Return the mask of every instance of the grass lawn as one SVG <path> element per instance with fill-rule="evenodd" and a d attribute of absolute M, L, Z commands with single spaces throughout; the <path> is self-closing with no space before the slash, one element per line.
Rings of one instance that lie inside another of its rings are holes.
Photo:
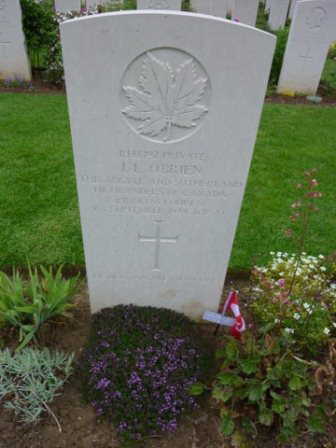
<path fill-rule="evenodd" d="M 24 265 L 28 259 L 33 263 L 58 264 L 62 263 L 83 264 L 84 260 L 77 202 L 70 134 L 65 96 L 61 95 L 39 95 L 6 93 L 0 95 L 0 170 L 1 174 L 0 193 L 1 208 L 0 221 L 0 267 L 11 264 Z M 324 196 L 320 201 L 320 212 L 314 217 L 307 252 L 329 254 L 336 249 L 336 215 L 335 206 L 336 184 L 336 108 L 326 107 L 266 104 L 264 111 L 230 264 L 232 269 L 248 269 L 255 263 L 261 263 L 267 259 L 268 252 L 272 250 L 292 250 L 291 243 L 282 235 L 289 222 L 290 205 L 297 197 L 295 186 L 301 179 L 304 170 L 316 167 L 319 171 L 317 175 Z"/>

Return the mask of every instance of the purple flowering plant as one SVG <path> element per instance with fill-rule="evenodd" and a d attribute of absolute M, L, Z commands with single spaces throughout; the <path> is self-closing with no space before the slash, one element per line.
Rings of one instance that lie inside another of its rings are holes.
<path fill-rule="evenodd" d="M 135 441 L 167 431 L 171 432 L 176 430 L 180 416 L 186 411 L 197 408 L 197 398 L 190 395 L 190 389 L 193 384 L 205 378 L 212 363 L 211 351 L 207 343 L 201 335 L 195 323 L 183 315 L 167 309 L 119 305 L 113 308 L 105 308 L 93 316 L 90 336 L 79 362 L 83 395 L 85 399 L 93 405 L 98 415 L 106 417 L 114 424 L 121 439 L 125 441 Z"/>

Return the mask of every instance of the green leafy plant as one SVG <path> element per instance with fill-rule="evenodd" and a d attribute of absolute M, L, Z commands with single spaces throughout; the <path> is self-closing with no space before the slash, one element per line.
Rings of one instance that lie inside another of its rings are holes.
<path fill-rule="evenodd" d="M 34 0 L 20 0 L 22 10 L 23 26 L 28 50 L 33 68 L 46 68 L 46 56 L 53 43 L 56 30 L 56 25 L 54 19 L 54 6 L 52 1 L 48 0 L 44 0 L 37 2 Z"/>
<path fill-rule="evenodd" d="M 279 79 L 283 61 L 285 51 L 287 43 L 289 32 L 289 27 L 285 27 L 285 28 L 278 31 L 274 33 L 277 38 L 276 46 L 271 69 L 269 84 L 272 85 L 277 85 Z"/>
<path fill-rule="evenodd" d="M 320 432 L 324 430 L 324 423 L 317 415 L 325 417 L 325 411 L 320 405 L 314 404 L 312 398 L 316 392 L 316 383 L 314 379 L 314 373 L 319 363 L 307 362 L 294 355 L 288 348 L 287 341 L 283 338 L 275 337 L 259 332 L 255 334 L 250 332 L 245 335 L 243 345 L 228 336 L 224 341 L 224 346 L 217 353 L 219 359 L 223 358 L 223 362 L 212 388 L 212 396 L 220 409 L 221 422 L 220 429 L 227 436 L 232 434 L 238 422 L 240 427 L 248 431 L 257 431 L 258 426 L 272 427 L 277 431 L 279 440 L 287 441 L 296 437 L 303 428 L 312 432 Z"/>
<path fill-rule="evenodd" d="M 191 8 L 191 1 L 189 0 L 182 0 L 182 8 L 180 8 L 184 11 L 189 11 L 193 10 Z"/>
<path fill-rule="evenodd" d="M 319 93 L 323 96 L 335 96 L 336 92 L 336 44 L 330 48 L 327 60 L 326 60 L 319 88 Z"/>
<path fill-rule="evenodd" d="M 105 11 L 105 7 L 106 6 L 96 6 L 98 7 L 83 8 L 79 11 L 58 12 L 54 12 L 53 15 L 54 31 L 51 36 L 51 39 L 46 58 L 47 67 L 46 74 L 46 80 L 58 86 L 62 86 L 64 83 L 64 70 L 59 25 L 65 21 L 81 17 L 94 15 Z M 106 8 L 109 8 L 108 4 Z"/>
<path fill-rule="evenodd" d="M 13 410 L 18 417 L 18 420 L 27 423 L 35 423 L 39 420 L 42 413 L 46 411 L 54 418 L 60 431 L 61 428 L 56 416 L 48 405 L 60 394 L 58 392 L 72 373 L 72 368 L 73 354 L 66 354 L 58 351 L 52 352 L 46 348 L 39 350 L 26 348 L 15 354 L 11 354 L 8 349 L 0 351 L 0 402 L 3 402 L 4 407 Z"/>
<path fill-rule="evenodd" d="M 231 338 L 223 339 L 223 346 L 217 353 L 222 362 L 219 372 L 211 388 L 212 396 L 220 410 L 220 428 L 224 435 L 231 436 L 237 427 L 247 433 L 257 433 L 261 427 L 270 427 L 281 442 L 293 441 L 305 432 L 322 433 L 326 430 L 326 416 L 333 415 L 335 403 L 327 397 L 333 395 L 336 373 L 336 317 L 336 300 L 335 265 L 322 255 L 316 256 L 308 255 L 303 250 L 308 239 L 312 213 L 318 211 L 315 201 L 323 195 L 317 190 L 318 184 L 314 169 L 305 173 L 304 181 L 296 186 L 302 192 L 300 199 L 292 204 L 291 226 L 285 232 L 292 240 L 299 251 L 295 254 L 271 252 L 271 259 L 266 266 L 256 266 L 253 271 L 253 280 L 249 304 L 251 328 L 244 336 L 242 344 Z M 190 391 L 194 395 L 200 395 L 206 387 L 201 384 L 194 384 Z"/>
<path fill-rule="evenodd" d="M 256 23 L 256 27 L 265 31 L 270 32 L 270 29 L 268 25 L 268 21 L 269 13 L 265 8 L 265 4 L 261 2 L 259 4 L 258 10 Z"/>
<path fill-rule="evenodd" d="M 66 315 L 67 310 L 73 306 L 70 301 L 76 290 L 78 282 L 78 276 L 67 280 L 63 279 L 62 274 L 62 265 L 54 274 L 51 268 L 48 270 L 42 266 L 33 269 L 28 265 L 29 275 L 28 280 L 24 280 L 18 270 L 13 270 L 12 279 L 4 273 L 0 271 L 0 318 L 6 323 L 18 328 L 20 344 L 18 350 L 26 346 L 36 334 L 42 324 L 47 320 L 58 315 Z"/>
<path fill-rule="evenodd" d="M 334 42 L 331 46 L 328 52 L 328 59 L 336 59 L 336 43 Z"/>

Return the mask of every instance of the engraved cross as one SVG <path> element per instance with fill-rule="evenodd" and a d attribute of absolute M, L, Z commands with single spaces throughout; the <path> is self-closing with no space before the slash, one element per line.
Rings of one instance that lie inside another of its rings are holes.
<path fill-rule="evenodd" d="M 154 266 L 153 271 L 160 271 L 160 251 L 161 243 L 176 243 L 179 237 L 180 236 L 172 237 L 162 237 L 161 234 L 161 225 L 162 221 L 160 220 L 155 220 L 154 223 L 156 223 L 156 229 L 155 236 L 143 236 L 139 234 L 138 235 L 138 240 L 145 243 L 147 242 L 151 243 L 155 243 L 155 251 Z"/>
<path fill-rule="evenodd" d="M 303 64 L 307 63 L 305 62 L 310 62 L 314 59 L 312 58 L 314 57 L 310 56 L 310 47 L 308 47 L 306 53 L 304 55 L 300 55 L 300 58 L 303 59 Z"/>

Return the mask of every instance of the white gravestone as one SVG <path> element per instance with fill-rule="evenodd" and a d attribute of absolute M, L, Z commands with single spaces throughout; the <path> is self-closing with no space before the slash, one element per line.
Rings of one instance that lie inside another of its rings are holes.
<path fill-rule="evenodd" d="M 87 9 L 94 8 L 103 3 L 102 2 L 101 0 L 86 0 L 85 5 Z"/>
<path fill-rule="evenodd" d="M 195 318 L 200 318 L 205 310 L 217 310 L 221 294 L 260 118 L 275 42 L 274 36 L 247 26 L 211 16 L 180 12 L 147 10 L 142 11 L 110 13 L 64 22 L 61 27 L 65 71 L 88 280 L 92 311 L 124 302 L 175 309 Z"/>
<path fill-rule="evenodd" d="M 290 19 L 292 19 L 294 15 L 295 8 L 298 2 L 301 1 L 307 1 L 305 0 L 291 0 L 289 11 L 289 15 L 288 13 Z"/>
<path fill-rule="evenodd" d="M 0 79 L 10 81 L 17 80 L 31 82 L 31 75 L 30 66 L 26 50 L 24 34 L 22 28 L 22 14 L 19 0 L 0 0 Z"/>
<path fill-rule="evenodd" d="M 284 27 L 286 23 L 289 7 L 290 0 L 271 0 L 269 7 L 269 13 L 268 24 L 271 30 L 278 30 Z"/>
<path fill-rule="evenodd" d="M 318 87 L 325 62 L 330 45 L 336 40 L 336 0 L 306 0 L 297 3 L 293 19 L 291 26 L 278 86 L 278 92 L 284 94 L 293 95 L 297 93 L 310 95 L 314 95 Z"/>
<path fill-rule="evenodd" d="M 96 7 L 100 4 L 102 3 L 98 0 L 86 0 L 85 5 L 87 9 L 91 8 L 95 8 Z"/>
<path fill-rule="evenodd" d="M 298 0 L 291 0 L 290 2 L 289 13 L 288 15 L 290 19 L 292 19 L 294 14 L 295 7 Z"/>
<path fill-rule="evenodd" d="M 305 1 L 303 0 L 291 0 L 289 11 L 289 18 L 292 19 L 294 15 L 294 10 L 295 12 L 296 5 L 298 2 L 299 1 Z"/>
<path fill-rule="evenodd" d="M 236 19 L 240 22 L 248 25 L 255 26 L 257 17 L 259 4 L 259 0 L 235 0 L 232 13 L 232 19 Z"/>
<path fill-rule="evenodd" d="M 232 3 L 233 0 L 191 0 L 191 6 L 193 11 L 199 13 L 211 15 L 225 18 L 230 12 Z"/>
<path fill-rule="evenodd" d="M 156 9 L 175 10 L 181 10 L 181 6 L 182 0 L 137 0 L 137 9 Z"/>
<path fill-rule="evenodd" d="M 56 12 L 64 13 L 72 11 L 80 11 L 81 7 L 81 0 L 55 0 L 55 8 Z"/>

